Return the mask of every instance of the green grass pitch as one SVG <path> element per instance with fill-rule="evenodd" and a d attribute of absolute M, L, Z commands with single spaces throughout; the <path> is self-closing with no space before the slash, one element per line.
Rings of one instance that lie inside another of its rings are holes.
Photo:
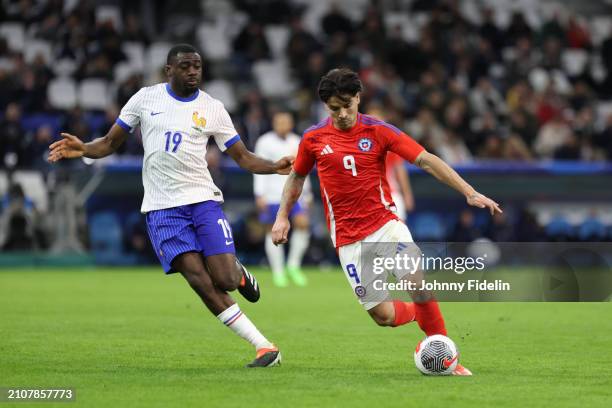
<path fill-rule="evenodd" d="M 262 287 L 262 300 L 254 306 L 237 297 L 241 307 L 265 335 L 280 346 L 284 357 L 282 368 L 249 370 L 242 367 L 254 357 L 253 349 L 218 322 L 204 307 L 180 276 L 165 277 L 159 268 L 142 269 L 40 270 L 0 271 L 0 387 L 75 387 L 78 399 L 72 403 L 19 403 L 12 406 L 107 407 L 418 407 L 434 406 L 465 407 L 612 407 L 612 307 L 611 303 L 442 303 L 449 333 L 461 350 L 461 361 L 476 374 L 472 378 L 424 377 L 414 367 L 412 355 L 416 343 L 423 337 L 416 324 L 391 329 L 377 327 L 360 307 L 341 273 L 309 271 L 311 283 L 307 288 L 276 289 L 271 286 L 270 274 L 254 268 Z"/>

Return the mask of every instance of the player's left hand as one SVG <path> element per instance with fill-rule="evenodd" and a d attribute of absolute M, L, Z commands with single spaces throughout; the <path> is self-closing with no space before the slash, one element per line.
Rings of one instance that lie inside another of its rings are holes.
<path fill-rule="evenodd" d="M 489 198 L 477 192 L 475 192 L 467 197 L 467 203 L 472 206 L 480 208 L 488 208 L 493 216 L 496 212 L 501 213 L 503 212 L 499 206 L 500 205 Z"/>
<path fill-rule="evenodd" d="M 285 156 L 279 160 L 275 163 L 276 167 L 276 172 L 279 174 L 284 175 L 288 175 L 291 171 L 293 163 L 296 157 L 292 156 Z"/>

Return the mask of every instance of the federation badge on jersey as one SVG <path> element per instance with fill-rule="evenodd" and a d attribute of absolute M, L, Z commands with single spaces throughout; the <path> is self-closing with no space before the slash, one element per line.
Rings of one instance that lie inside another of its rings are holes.
<path fill-rule="evenodd" d="M 193 129 L 198 130 L 196 131 L 202 132 L 204 127 L 206 126 L 206 120 L 204 117 L 200 117 L 198 112 L 194 111 L 192 115 L 192 120 L 194 124 Z"/>
<path fill-rule="evenodd" d="M 361 151 L 366 152 L 370 151 L 372 146 L 372 141 L 368 138 L 363 138 L 359 140 L 358 146 Z"/>

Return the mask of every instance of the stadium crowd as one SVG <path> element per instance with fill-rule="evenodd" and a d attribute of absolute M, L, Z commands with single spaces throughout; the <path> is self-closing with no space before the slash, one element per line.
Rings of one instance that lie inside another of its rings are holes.
<path fill-rule="evenodd" d="M 0 107 L 3 114 L 0 129 L 2 166 L 12 167 L 46 167 L 43 158 L 47 146 L 60 129 L 89 138 L 103 134 L 117 115 L 118 110 L 141 85 L 161 80 L 161 67 L 135 69 L 118 79 L 116 68 L 130 59 L 125 44 L 139 44 L 145 50 L 159 41 L 192 42 L 203 50 L 206 80 L 222 81 L 237 99 L 230 109 L 245 141 L 252 148 L 257 137 L 270 129 L 270 114 L 284 106 L 295 110 L 299 131 L 324 114 L 314 92 L 320 76 L 332 67 L 349 66 L 360 73 L 364 81 L 363 109 L 382 106 L 389 122 L 396 124 L 451 164 L 482 159 L 536 160 L 543 158 L 586 160 L 612 159 L 612 114 L 598 106 L 612 95 L 612 36 L 595 44 L 585 20 L 560 9 L 534 28 L 520 11 L 515 11 L 506 26 L 499 25 L 492 7 L 479 10 L 476 22 L 465 17 L 457 1 L 363 2 L 361 19 L 350 18 L 340 3 L 333 3 L 320 17 L 317 30 L 307 29 L 303 18 L 310 6 L 294 2 L 236 0 L 225 5 L 237 15 L 248 17 L 226 36 L 231 49 L 226 59 L 209 58 L 206 45 L 197 34 L 199 21 L 210 21 L 203 2 L 184 2 L 175 19 L 161 19 L 174 11 L 157 1 L 154 10 L 156 24 L 145 26 L 139 16 L 139 2 L 115 1 L 119 14 L 99 13 L 98 2 L 51 0 L 47 2 L 26 0 L 4 3 L 0 16 L 3 25 L 22 25 L 25 37 L 47 45 L 40 53 L 10 46 L 16 43 L 4 30 L 0 36 Z M 84 108 L 58 109 L 53 103 L 53 80 L 67 75 L 77 82 L 93 78 L 109 81 L 111 97 L 104 112 Z M 266 95 L 252 70 L 259 61 L 286 60 L 290 68 L 287 80 L 295 85 L 283 94 Z M 286 36 L 281 55 L 274 55 L 275 31 L 268 28 L 284 28 Z M 139 154 L 140 148 L 134 140 L 124 147 L 123 154 Z M 167 25 L 180 20 L 186 28 L 177 33 Z M 397 16 L 417 16 L 405 21 Z"/>

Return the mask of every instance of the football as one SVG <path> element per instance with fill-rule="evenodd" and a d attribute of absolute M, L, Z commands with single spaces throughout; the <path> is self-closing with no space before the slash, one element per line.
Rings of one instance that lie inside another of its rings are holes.
<path fill-rule="evenodd" d="M 424 338 L 416 347 L 414 355 L 415 364 L 419 371 L 426 375 L 450 375 L 457 366 L 459 353 L 455 344 L 451 339 L 443 335 L 435 335 Z"/>

